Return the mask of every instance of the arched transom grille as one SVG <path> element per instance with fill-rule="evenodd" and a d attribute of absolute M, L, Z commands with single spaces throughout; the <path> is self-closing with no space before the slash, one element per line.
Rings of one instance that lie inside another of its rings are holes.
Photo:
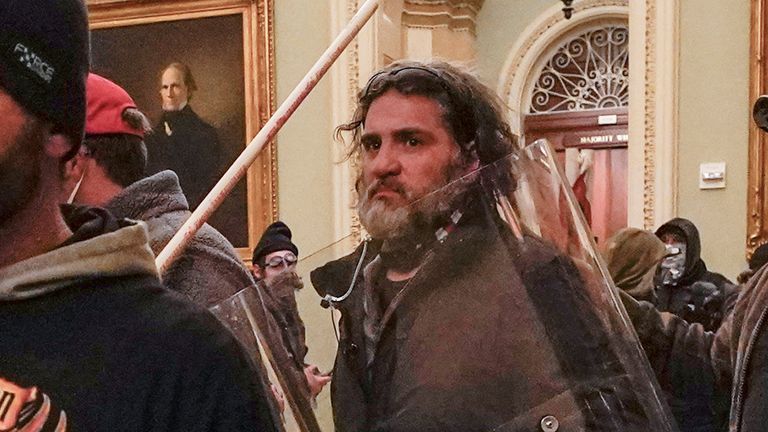
<path fill-rule="evenodd" d="M 621 25 L 612 25 L 588 31 L 563 43 L 545 64 L 533 88 L 530 109 L 531 114 L 567 111 L 575 111 L 628 106 L 628 27 Z"/>

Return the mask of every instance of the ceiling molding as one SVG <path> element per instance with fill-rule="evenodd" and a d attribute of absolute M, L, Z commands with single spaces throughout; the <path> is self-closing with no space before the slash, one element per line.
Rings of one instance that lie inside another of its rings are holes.
<path fill-rule="evenodd" d="M 402 22 L 404 26 L 414 28 L 448 28 L 454 31 L 468 31 L 475 35 L 477 16 L 485 0 L 404 0 Z"/>

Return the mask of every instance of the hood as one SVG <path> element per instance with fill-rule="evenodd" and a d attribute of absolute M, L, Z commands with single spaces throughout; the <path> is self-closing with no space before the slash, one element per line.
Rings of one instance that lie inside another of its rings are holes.
<path fill-rule="evenodd" d="M 178 176 L 172 171 L 166 170 L 135 182 L 127 187 L 106 204 L 106 209 L 117 217 L 139 220 L 146 220 L 176 211 L 189 211 L 187 200 L 180 186 Z"/>
<path fill-rule="evenodd" d="M 686 261 L 684 274 L 680 280 L 680 284 L 687 285 L 701 278 L 707 271 L 706 265 L 700 256 L 701 248 L 699 232 L 695 225 L 689 220 L 682 218 L 674 218 L 659 227 L 655 233 L 657 237 L 661 238 L 663 234 L 671 232 L 676 232 L 683 235 L 686 241 Z"/>
<path fill-rule="evenodd" d="M 59 247 L 51 251 L 0 269 L 0 301 L 17 301 L 41 296 L 86 280 L 106 277 L 152 275 L 157 275 L 153 254 L 149 248 L 146 228 L 143 223 L 116 219 L 105 210 L 96 208 L 67 206 L 62 209 L 66 221 L 74 233 L 72 237 Z"/>
<path fill-rule="evenodd" d="M 617 287 L 624 290 L 630 290 L 636 288 L 641 282 L 647 273 L 655 268 L 664 257 L 666 253 L 665 245 L 658 237 L 649 231 L 635 228 L 626 228 L 619 231 L 607 241 L 603 255 L 612 278 Z"/>

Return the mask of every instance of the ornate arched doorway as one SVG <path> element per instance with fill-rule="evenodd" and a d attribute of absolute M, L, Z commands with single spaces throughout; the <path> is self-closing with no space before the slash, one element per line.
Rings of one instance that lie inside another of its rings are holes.
<path fill-rule="evenodd" d="M 626 20 L 602 20 L 575 29 L 552 44 L 546 55 L 542 56 L 527 85 L 527 106 L 522 117 L 521 132 L 527 142 L 546 137 L 555 149 L 599 244 L 627 223 L 627 175 L 629 70 L 628 59 L 628 31 Z"/>

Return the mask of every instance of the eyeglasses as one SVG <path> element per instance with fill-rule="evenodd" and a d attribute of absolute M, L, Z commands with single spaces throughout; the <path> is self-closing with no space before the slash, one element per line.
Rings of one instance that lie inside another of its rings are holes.
<path fill-rule="evenodd" d="M 273 268 L 278 268 L 283 266 L 288 267 L 295 264 L 298 260 L 297 256 L 291 252 L 287 252 L 284 256 L 274 256 L 264 263 L 265 267 Z"/>
<path fill-rule="evenodd" d="M 404 66 L 388 70 L 383 70 L 373 75 L 368 81 L 363 92 L 363 98 L 368 97 L 371 92 L 377 93 L 381 90 L 381 86 L 386 83 L 391 81 L 386 78 L 397 76 L 406 77 L 412 75 L 416 76 L 418 75 L 436 78 L 436 82 L 446 91 L 448 95 L 452 97 L 453 93 L 439 70 L 425 66 Z"/>

